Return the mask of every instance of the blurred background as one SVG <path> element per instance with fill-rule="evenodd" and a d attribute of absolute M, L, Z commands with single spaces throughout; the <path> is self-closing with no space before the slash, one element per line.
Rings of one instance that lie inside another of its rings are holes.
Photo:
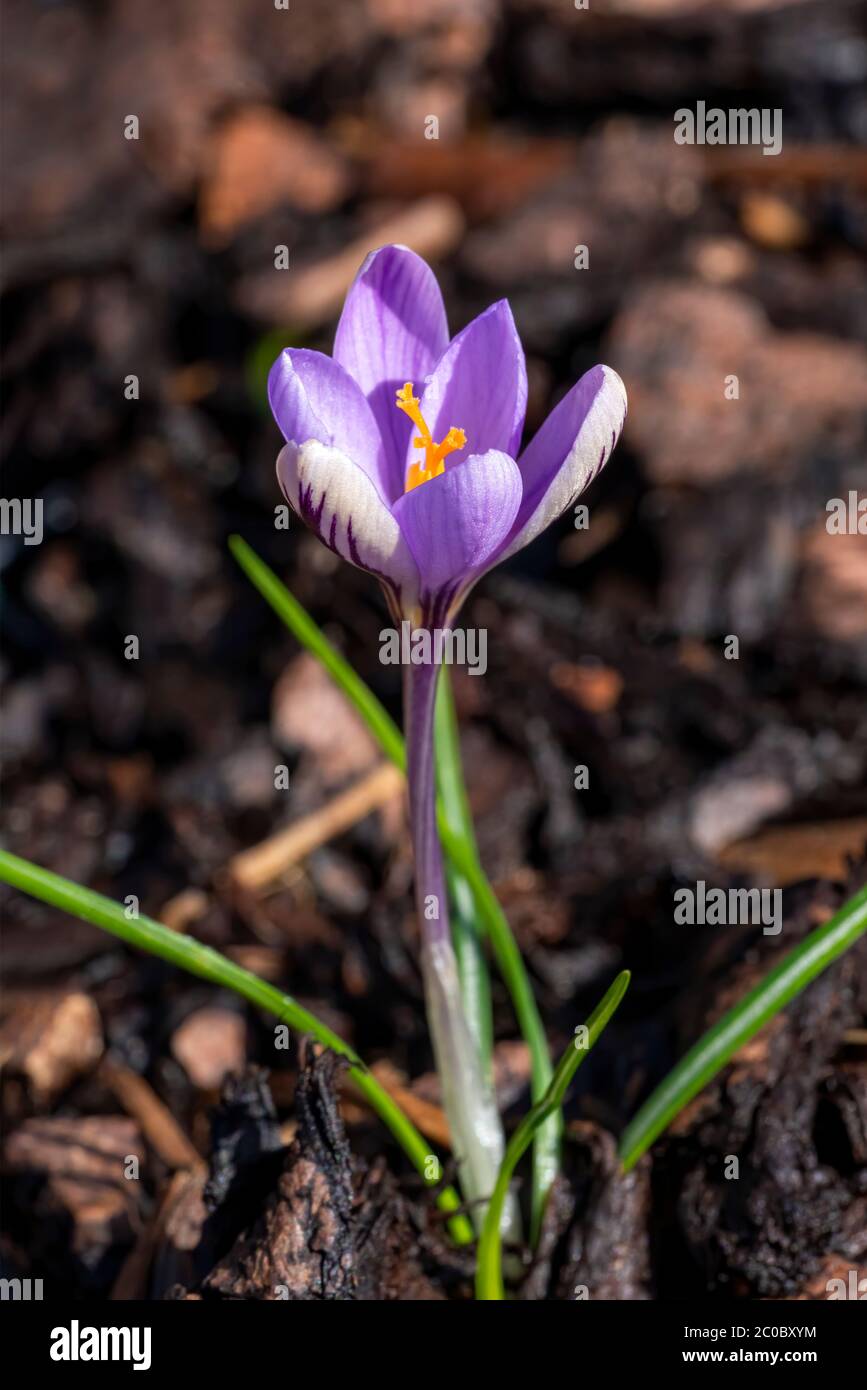
<path fill-rule="evenodd" d="M 476 590 L 465 621 L 489 630 L 487 677 L 454 676 L 482 855 L 525 953 L 557 1049 L 621 964 L 635 979 L 612 1047 L 583 1070 L 574 1113 L 615 1133 L 705 1018 L 756 932 L 675 927 L 671 891 L 690 879 L 787 887 L 795 920 L 809 926 L 851 882 L 867 839 L 867 543 L 826 530 L 826 502 L 867 486 L 867 79 L 867 11 L 854 0 L 594 0 L 586 11 L 565 0 L 293 0 L 286 12 L 267 0 L 8 2 L 3 25 L 3 498 L 44 498 L 43 543 L 3 535 L 3 845 L 215 944 L 312 1006 L 417 1100 L 435 1105 L 410 903 L 411 865 L 399 791 L 379 776 L 372 741 L 236 568 L 225 543 L 237 531 L 273 566 L 395 714 L 399 675 L 377 661 L 384 609 L 376 587 L 300 530 L 275 530 L 277 433 L 263 400 L 267 368 L 283 345 L 329 350 L 341 301 L 366 251 L 391 240 L 411 244 L 441 276 L 453 333 L 493 299 L 509 297 L 529 359 L 529 433 L 586 367 L 605 360 L 625 378 L 631 408 L 623 441 L 589 495 L 589 529 L 564 521 Z M 16 1194 L 3 1240 L 12 1264 L 102 1297 L 115 1287 L 173 1161 L 145 1127 L 151 1166 L 135 1199 L 110 1177 L 87 1189 L 88 1124 L 125 1154 L 142 1119 L 134 1081 L 165 1102 L 196 1151 L 208 1152 L 207 1112 L 225 1076 L 251 1058 L 275 1067 L 271 1036 L 248 1010 L 22 897 L 5 895 L 5 1169 Z M 669 1296 L 686 1269 L 750 1292 L 792 1292 L 812 1266 L 801 1248 L 766 1259 L 678 1216 L 664 1190 L 644 1225 L 673 1242 L 652 1268 L 656 1296 Z M 673 112 L 696 105 L 782 109 L 782 150 L 676 145 Z M 526 1104 L 527 1058 L 497 985 L 498 1077 L 504 1106 Z M 831 1113 L 818 1158 L 851 1177 L 855 1126 Z M 813 1223 L 814 1264 L 834 1248 L 846 1187 L 841 1176 L 825 1222 Z M 294 1057 L 286 1053 L 271 1076 L 278 1112 L 291 1103 Z M 302 833 L 264 858 L 244 853 L 299 823 Z M 361 786 L 361 811 L 341 820 L 334 798 Z M 826 1028 L 825 1063 L 844 1045 L 838 1013 Z M 382 1146 L 382 1134 L 357 1113 L 358 1145 Z M 85 1177 L 60 1181 L 73 1146 Z M 824 1084 L 788 1037 L 790 1061 Z M 576 766 L 589 768 L 589 790 L 573 790 Z"/>

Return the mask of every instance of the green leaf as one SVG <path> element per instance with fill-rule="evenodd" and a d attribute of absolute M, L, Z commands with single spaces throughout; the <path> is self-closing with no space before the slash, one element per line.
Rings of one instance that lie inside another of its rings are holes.
<path fill-rule="evenodd" d="M 516 1167 L 538 1130 L 553 1113 L 559 1114 L 567 1091 L 576 1071 L 605 1028 L 624 997 L 630 981 L 630 972 L 622 970 L 588 1020 L 586 1046 L 579 1048 L 576 1039 L 563 1054 L 544 1095 L 521 1120 L 508 1144 L 487 1211 L 477 1251 L 476 1282 L 476 1298 L 483 1301 L 501 1301 L 504 1297 L 500 1227 L 503 1207 Z"/>
<path fill-rule="evenodd" d="M 474 844 L 467 844 L 461 834 L 454 832 L 441 804 L 438 810 L 438 826 L 443 849 L 452 870 L 465 879 L 474 897 L 477 919 L 487 932 L 499 969 L 511 997 L 520 1030 L 531 1052 L 531 1094 L 535 1103 L 544 1095 L 552 1076 L 552 1066 L 543 1025 L 522 958 L 506 918 L 481 865 Z M 229 548 L 240 567 L 296 638 L 321 661 L 338 685 L 358 710 L 386 755 L 405 772 L 405 750 L 400 731 L 380 703 L 284 585 L 240 536 L 230 537 Z M 538 1130 L 534 1139 L 531 1238 L 536 1243 L 549 1190 L 558 1171 L 562 1123 L 557 1111 Z"/>
<path fill-rule="evenodd" d="M 319 627 L 276 575 L 240 536 L 231 536 L 228 543 L 231 553 L 248 578 L 299 642 L 318 659 L 360 714 L 387 757 L 405 772 L 406 764 L 404 743 L 401 731 L 381 704 L 351 666 L 332 645 Z"/>
<path fill-rule="evenodd" d="M 780 962 L 743 1000 L 724 1015 L 685 1055 L 643 1105 L 623 1132 L 619 1148 L 624 1169 L 628 1171 L 678 1114 L 726 1064 L 736 1051 L 756 1035 L 768 1021 L 858 939 L 867 929 L 867 889 L 866 885 L 825 924 L 811 933 Z"/>
<path fill-rule="evenodd" d="M 176 932 L 146 916 L 129 917 L 126 910 L 112 900 L 8 852 L 0 850 L 0 880 L 40 900 L 87 921 L 122 940 L 218 986 L 225 987 L 273 1015 L 299 1033 L 307 1034 L 347 1059 L 349 1075 L 427 1183 L 435 1187 L 436 1180 L 429 1177 L 430 1146 L 354 1052 L 336 1033 L 292 998 L 203 943 Z M 448 1186 L 437 1193 L 437 1205 L 450 1216 L 450 1231 L 457 1242 L 464 1245 L 474 1239 L 471 1223 L 460 1211 L 460 1198 L 455 1190 Z"/>

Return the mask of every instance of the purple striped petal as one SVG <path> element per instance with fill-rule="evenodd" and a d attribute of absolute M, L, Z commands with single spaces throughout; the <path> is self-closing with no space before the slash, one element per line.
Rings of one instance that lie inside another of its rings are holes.
<path fill-rule="evenodd" d="M 418 572 L 410 550 L 392 513 L 368 475 L 338 448 L 311 439 L 302 445 L 287 444 L 277 459 L 277 476 L 286 499 L 301 518 L 333 551 L 360 568 L 375 575 L 386 585 L 398 604 L 416 604 L 418 591 Z"/>
<path fill-rule="evenodd" d="M 284 349 L 273 365 L 268 378 L 268 392 L 272 413 L 288 444 L 301 445 L 312 439 L 339 450 L 353 460 L 375 483 L 383 496 L 387 495 L 383 445 L 373 414 L 359 387 L 342 367 L 326 355 L 308 349 Z"/>
<path fill-rule="evenodd" d="M 527 545 L 575 502 L 611 456 L 625 422 L 627 402 L 623 381 L 610 367 L 599 365 L 589 370 L 567 394 L 545 421 L 519 459 L 523 488 L 521 505 L 507 543 L 497 560 L 501 560 Z"/>
<path fill-rule="evenodd" d="M 389 476 L 388 497 L 394 501 L 403 491 L 407 419 L 395 408 L 395 391 L 409 380 L 416 385 L 418 393 L 447 346 L 449 338 L 444 304 L 437 280 L 427 263 L 405 246 L 391 245 L 371 253 L 364 262 L 347 297 L 335 335 L 334 358 L 354 379 L 369 402 L 385 444 Z"/>
<path fill-rule="evenodd" d="M 478 575 L 488 567 L 510 530 L 521 500 L 521 475 L 514 460 L 501 451 L 491 450 L 483 454 L 475 454 L 436 477 L 410 490 L 392 508 L 419 569 L 423 621 L 434 627 L 444 627 Z"/>
<path fill-rule="evenodd" d="M 514 458 L 520 443 L 526 409 L 527 385 L 525 358 L 508 302 L 503 300 L 489 307 L 454 338 L 437 364 L 421 396 L 421 412 L 435 440 L 440 441 L 452 426 L 463 429 L 467 437 L 467 448 L 477 455 L 496 449 Z M 406 468 L 418 458 L 418 452 L 411 443 L 415 429 L 405 420 Z"/>

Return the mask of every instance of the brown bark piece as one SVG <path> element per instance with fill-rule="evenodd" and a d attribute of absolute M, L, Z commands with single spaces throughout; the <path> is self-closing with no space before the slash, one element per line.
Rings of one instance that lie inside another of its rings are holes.
<path fill-rule="evenodd" d="M 100 1060 L 104 1044 L 99 1012 L 92 999 L 80 992 L 52 993 L 18 997 L 4 1021 L 0 1035 L 0 1056 L 5 1071 L 24 1076 L 36 1106 L 49 1106 L 75 1079 L 88 1073 Z"/>
<path fill-rule="evenodd" d="M 245 107 L 219 127 L 212 139 L 209 155 L 209 172 L 199 194 L 199 222 L 203 240 L 210 246 L 225 245 L 239 229 L 284 203 L 313 214 L 327 213 L 344 198 L 349 184 L 345 163 L 310 126 L 266 106 Z"/>

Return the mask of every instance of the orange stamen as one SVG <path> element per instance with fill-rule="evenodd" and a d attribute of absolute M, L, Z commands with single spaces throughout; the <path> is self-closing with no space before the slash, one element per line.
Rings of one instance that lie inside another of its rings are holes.
<path fill-rule="evenodd" d="M 420 411 L 420 400 L 413 395 L 413 383 L 407 383 L 396 394 L 396 404 L 414 423 L 419 432 L 413 439 L 413 446 L 424 450 L 424 460 L 410 465 L 407 475 L 405 492 L 439 475 L 445 470 L 445 458 L 448 454 L 465 446 L 467 437 L 461 428 L 451 427 L 442 441 L 436 444 Z"/>

